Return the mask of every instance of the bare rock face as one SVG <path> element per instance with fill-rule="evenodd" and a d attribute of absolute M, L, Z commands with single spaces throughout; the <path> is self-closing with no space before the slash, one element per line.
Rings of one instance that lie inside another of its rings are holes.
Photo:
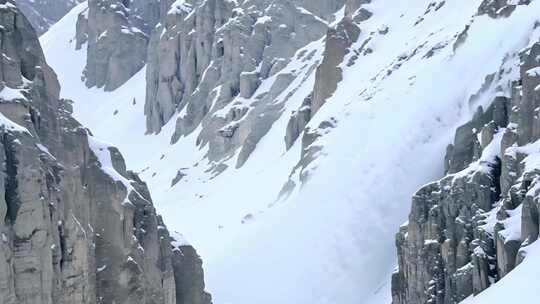
<path fill-rule="evenodd" d="M 342 72 L 339 66 L 342 63 L 345 56 L 349 51 L 349 47 L 357 40 L 360 33 L 360 29 L 350 18 L 346 17 L 334 28 L 329 30 L 326 37 L 326 43 L 325 47 L 324 58 L 317 70 L 313 101 L 311 105 L 311 109 L 314 115 L 318 111 L 329 97 L 332 96 L 337 88 L 337 84 L 342 80 Z"/>
<path fill-rule="evenodd" d="M 218 161 L 234 155 L 236 150 L 240 150 L 237 166 L 242 166 L 261 138 L 281 115 L 282 104 L 276 104 L 275 100 L 296 78 L 296 74 L 282 71 L 300 48 L 323 37 L 328 28 L 328 22 L 334 19 L 334 13 L 343 6 L 344 1 L 275 1 L 259 0 L 240 3 L 234 1 L 209 0 L 205 1 L 177 1 L 164 6 L 160 14 L 162 18 L 152 35 L 149 50 L 147 73 L 147 95 L 145 109 L 148 133 L 156 133 L 178 112 L 186 113 L 178 117 L 173 142 L 202 126 L 199 136 L 199 145 L 209 145 L 208 159 Z M 275 78 L 270 89 L 257 93 L 261 81 L 271 78 Z"/>
<path fill-rule="evenodd" d="M 111 91 L 122 85 L 140 70 L 146 62 L 148 39 L 148 33 L 158 19 L 156 9 L 158 4 L 154 1 L 132 1 L 110 0 L 89 0 L 87 10 L 80 14 L 77 26 L 77 44 L 79 48 L 86 43 L 87 47 L 87 63 L 84 75 L 88 87 L 96 87 Z"/>
<path fill-rule="evenodd" d="M 76 5 L 82 1 L 80 0 L 16 0 L 15 2 L 23 13 L 28 19 L 38 34 L 40 35 L 47 31 L 49 28 L 64 16 Z"/>
<path fill-rule="evenodd" d="M 362 18 L 362 14 L 363 16 L 367 11 L 366 9 L 362 9 L 362 5 L 371 3 L 371 0 L 348 0 L 346 1 L 345 10 L 345 16 L 352 18 L 356 21 L 358 21 L 357 18 Z"/>
<path fill-rule="evenodd" d="M 485 14 L 493 18 L 506 17 L 510 15 L 515 9 L 517 5 L 524 5 L 529 4 L 532 0 L 520 0 L 516 1 L 506 0 L 484 0 L 481 4 L 478 11 L 479 16 Z"/>
<path fill-rule="evenodd" d="M 440 180 L 427 185 L 416 192 L 412 200 L 412 207 L 408 223 L 402 226 L 396 238 L 399 267 L 392 279 L 393 304 L 432 303 L 457 303 L 473 294 L 479 293 L 511 272 L 526 256 L 526 247 L 538 239 L 539 226 L 540 170 L 535 162 L 540 156 L 540 127 L 537 116 L 540 98 L 536 89 L 540 83 L 540 42 L 535 42 L 514 60 L 521 63 L 520 79 L 509 85 L 511 96 L 497 96 L 486 110 L 479 108 L 473 119 L 457 129 L 453 145 L 449 146 L 445 162 L 448 175 Z M 488 82 L 496 83 L 504 71 L 487 78 Z"/>
<path fill-rule="evenodd" d="M 286 148 L 290 149 L 294 144 L 309 122 L 312 117 L 312 101 L 313 97 L 311 93 L 311 95 L 305 98 L 300 108 L 292 114 L 289 120 L 286 131 L 285 140 Z"/>
<path fill-rule="evenodd" d="M 287 124 L 285 139 L 286 148 L 290 149 L 301 136 L 301 147 L 302 145 L 300 160 L 292 171 L 291 176 L 298 173 L 302 182 L 308 181 L 309 173 L 304 171 L 315 158 L 322 148 L 314 144 L 321 135 L 331 131 L 336 125 L 336 121 L 331 118 L 314 127 L 308 127 L 308 124 L 330 97 L 334 94 L 342 80 L 342 72 L 341 65 L 345 64 L 346 56 L 352 52 L 348 63 L 364 51 L 362 46 L 358 49 L 354 49 L 353 45 L 358 39 L 361 33 L 361 23 L 369 19 L 373 14 L 363 6 L 372 2 L 368 0 L 350 0 L 345 3 L 345 17 L 327 30 L 322 61 L 316 66 L 315 81 L 312 93 L 306 97 L 299 109 L 292 113 Z M 282 189 L 280 196 L 287 195 L 295 186 L 293 181 L 289 180 Z"/>
<path fill-rule="evenodd" d="M 300 79 L 295 70 L 284 71 L 293 56 L 314 56 L 307 54 L 296 54 L 301 48 L 324 37 L 339 10 L 346 4 L 346 0 L 242 1 L 210 0 L 154 0 L 148 1 L 90 0 L 88 10 L 80 14 L 77 24 L 77 47 L 88 47 L 87 65 L 84 74 L 87 86 L 103 87 L 106 91 L 116 89 L 146 65 L 147 84 L 145 109 L 147 133 L 156 133 L 176 115 L 176 129 L 171 139 L 173 143 L 198 129 L 198 146 L 209 145 L 208 160 L 218 163 L 238 154 L 236 166 L 240 167 L 245 163 L 260 140 L 282 114 L 285 99 L 281 95 L 287 90 L 294 91 L 290 84 Z M 357 13 L 351 10 L 349 22 L 342 21 L 329 37 L 326 70 L 336 69 L 337 63 L 348 51 L 344 45 L 351 44 L 360 31 L 350 18 Z M 295 142 L 314 110 L 304 113 L 299 121 L 290 123 L 295 130 L 287 131 L 288 141 Z M 317 89 L 317 107 L 327 93 L 318 93 L 329 90 Z M 339 71 L 333 71 L 331 78 L 334 86 L 339 80 Z M 272 85 L 259 90 L 262 81 L 272 79 Z M 325 79 L 321 70 L 321 85 Z M 349 1 L 348 5 L 355 5 L 356 1 Z"/>
<path fill-rule="evenodd" d="M 146 186 L 133 172 L 128 171 L 118 150 L 98 141 L 72 117 L 70 101 L 58 99 L 60 88 L 54 73 L 45 62 L 36 34 L 29 22 L 10 0 L 0 0 L 0 20 L 2 63 L 0 67 L 0 169 L 3 173 L 0 178 L 0 297 L 3 304 L 110 303 L 141 304 L 210 303 L 209 295 L 205 293 L 200 259 L 191 247 L 185 244 L 178 247 L 157 215 Z"/>

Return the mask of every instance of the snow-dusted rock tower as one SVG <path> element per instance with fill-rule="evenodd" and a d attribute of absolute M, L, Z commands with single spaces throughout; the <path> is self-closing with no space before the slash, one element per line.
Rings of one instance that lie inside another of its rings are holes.
<path fill-rule="evenodd" d="M 0 0 L 0 42 L 1 47 L 0 84 L 0 209 L 0 303 L 5 304 L 113 303 L 168 304 L 182 303 L 205 304 L 210 303 L 210 296 L 205 294 L 201 261 L 192 247 L 171 237 L 161 219 L 156 213 L 146 186 L 133 172 L 128 171 L 118 150 L 97 140 L 71 116 L 71 102 L 59 98 L 60 87 L 55 74 L 45 61 L 36 33 L 29 22 L 11 0 Z"/>

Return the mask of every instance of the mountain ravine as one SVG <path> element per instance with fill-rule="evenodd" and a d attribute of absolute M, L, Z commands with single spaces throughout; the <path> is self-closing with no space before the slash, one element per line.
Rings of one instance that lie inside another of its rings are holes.
<path fill-rule="evenodd" d="M 60 85 L 53 70 L 46 63 L 35 31 L 11 0 L 0 0 L 0 35 L 2 56 L 0 68 L 0 119 L 1 123 L 0 140 L 1 177 L 0 182 L 0 304 L 146 303 L 164 304 L 183 303 L 210 304 L 210 296 L 204 290 L 203 274 L 200 259 L 192 247 L 179 238 L 170 235 L 161 218 L 156 212 L 146 185 L 132 172 L 126 169 L 123 158 L 117 149 L 94 138 L 90 132 L 71 117 L 71 101 L 59 98 Z"/>
<path fill-rule="evenodd" d="M 5 220 L 0 227 L 0 303 L 209 304 L 537 304 L 536 283 L 540 266 L 540 0 L 122 0 L 52 1 L 0 0 L 2 53 L 0 69 L 0 172 L 0 215 Z"/>

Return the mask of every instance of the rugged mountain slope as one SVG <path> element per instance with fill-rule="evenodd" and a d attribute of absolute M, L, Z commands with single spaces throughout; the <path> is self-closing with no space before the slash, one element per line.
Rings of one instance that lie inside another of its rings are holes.
<path fill-rule="evenodd" d="M 59 98 L 60 87 L 55 74 L 45 61 L 37 36 L 29 22 L 19 11 L 12 0 L 0 0 L 1 49 L 0 82 L 0 153 L 2 176 L 0 180 L 0 235 L 0 302 L 4 304 L 101 303 L 210 303 L 209 295 L 205 293 L 200 259 L 191 246 L 171 236 L 155 211 L 147 187 L 135 173 L 127 170 L 122 156 L 117 149 L 96 139 L 71 116 L 72 102 Z"/>
<path fill-rule="evenodd" d="M 487 110 L 498 95 L 510 98 L 510 83 L 519 79 L 517 53 L 533 40 L 540 2 L 519 2 L 468 0 L 444 1 L 242 1 L 210 0 L 206 1 L 160 1 L 158 14 L 134 13 L 134 4 L 100 0 L 106 13 L 121 16 L 115 21 L 90 17 L 96 1 L 79 6 L 42 37 L 48 59 L 64 84 L 62 95 L 75 99 L 74 115 L 106 139 L 114 142 L 127 152 L 126 159 L 147 180 L 160 209 L 175 228 L 186 232 L 205 260 L 208 282 L 216 303 L 390 303 L 390 277 L 395 264 L 394 234 L 410 209 L 410 195 L 423 184 L 444 174 L 444 152 L 459 126 L 472 119 L 479 106 Z M 121 48 L 107 39 L 134 43 L 145 36 L 147 58 L 138 52 L 125 71 L 114 68 Z M 455 144 L 452 167 L 465 166 L 472 147 Z M 89 83 L 89 71 L 95 68 L 100 84 Z M 136 23 L 156 24 L 152 31 Z M 466 130 L 458 141 L 472 138 Z M 106 60 L 96 62 L 98 52 Z"/>
<path fill-rule="evenodd" d="M 260 140 L 279 116 L 282 106 L 275 104 L 275 100 L 297 76 L 282 69 L 290 62 L 297 51 L 311 42 L 320 39 L 328 29 L 328 22 L 335 18 L 332 14 L 343 5 L 343 1 L 256 1 L 239 4 L 232 1 L 200 1 L 202 4 L 175 3 L 158 28 L 150 47 L 145 108 L 148 132 L 159 132 L 161 128 L 177 112 L 185 109 L 185 115 L 177 119 L 173 142 L 192 132 L 201 124 L 199 139 L 202 145 L 208 144 L 208 158 L 212 161 L 218 161 L 231 156 L 240 149 L 236 167 L 242 166 Z M 276 79 L 266 94 L 255 94 L 262 81 L 271 77 Z M 253 102 L 242 102 L 249 99 Z"/>
<path fill-rule="evenodd" d="M 113 90 L 117 88 L 136 73 L 144 66 L 146 58 L 149 29 L 153 28 L 156 22 L 155 11 L 159 6 L 159 2 L 142 0 L 136 1 L 101 0 L 89 0 L 88 9 L 81 13 L 77 22 L 77 43 L 79 48 L 82 44 L 87 43 L 88 54 L 86 67 L 84 74 L 87 86 L 103 87 L 107 90 Z"/>
<path fill-rule="evenodd" d="M 539 151 L 538 107 L 540 103 L 538 92 L 540 81 L 540 23 L 536 23 L 530 38 L 530 44 L 518 54 L 506 57 L 505 64 L 498 73 L 486 78 L 484 89 L 497 85 L 499 93 L 488 108 L 479 107 L 473 119 L 457 129 L 453 145 L 449 145 L 445 161 L 447 176 L 418 190 L 413 198 L 413 204 L 408 224 L 402 227 L 397 237 L 399 268 L 393 279 L 393 303 L 458 303 L 473 294 L 478 294 L 503 278 L 526 258 L 529 250 L 538 238 L 539 191 L 538 187 Z M 485 1 L 479 12 L 486 11 L 494 18 L 505 18 L 515 9 L 515 5 Z M 499 81 L 504 74 L 512 73 L 512 70 L 519 70 L 519 77 L 510 83 Z M 532 303 L 528 295 L 515 295 L 511 300 L 523 303 Z"/>
<path fill-rule="evenodd" d="M 47 31 L 50 27 L 64 16 L 75 6 L 82 1 L 80 0 L 16 0 L 15 2 L 19 7 L 23 13 L 28 19 L 38 34 L 40 35 Z"/>

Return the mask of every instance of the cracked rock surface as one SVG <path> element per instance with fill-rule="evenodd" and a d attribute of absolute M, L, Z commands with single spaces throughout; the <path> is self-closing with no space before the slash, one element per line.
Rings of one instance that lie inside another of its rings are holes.
<path fill-rule="evenodd" d="M 192 247 L 179 238 L 171 235 L 156 212 L 146 185 L 132 172 L 127 170 L 122 156 L 117 149 L 97 140 L 71 116 L 71 101 L 59 99 L 60 86 L 55 74 L 45 61 L 37 36 L 30 23 L 11 0 L 0 0 L 0 50 L 2 54 L 0 68 L 0 225 L 0 300 L 3 304 L 114 303 L 137 304 L 210 303 L 210 297 L 204 290 L 202 262 Z"/>

